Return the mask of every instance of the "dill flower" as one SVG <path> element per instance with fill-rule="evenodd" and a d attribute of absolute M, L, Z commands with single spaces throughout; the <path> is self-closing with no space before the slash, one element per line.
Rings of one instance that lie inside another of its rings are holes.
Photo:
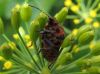
<path fill-rule="evenodd" d="M 78 29 L 73 29 L 72 33 L 75 37 L 77 35 L 78 31 Z"/>
<path fill-rule="evenodd" d="M 13 34 L 13 38 L 17 40 L 19 39 L 19 38 L 18 34 Z"/>
<path fill-rule="evenodd" d="M 32 41 L 29 41 L 27 44 L 28 49 L 29 48 L 33 47 Z"/>
<path fill-rule="evenodd" d="M 16 46 L 17 45 L 13 42 L 9 42 L 8 44 L 12 50 L 15 50 Z"/>
<path fill-rule="evenodd" d="M 79 24 L 80 22 L 80 20 L 79 19 L 75 19 L 73 20 L 74 24 Z"/>
<path fill-rule="evenodd" d="M 0 56 L 0 61 L 1 61 L 5 60 L 3 56 Z"/>
<path fill-rule="evenodd" d="M 85 23 L 88 24 L 92 22 L 93 20 L 93 19 L 89 17 L 85 19 Z"/>
<path fill-rule="evenodd" d="M 66 7 L 70 7 L 73 3 L 72 4 L 72 0 L 65 0 L 64 4 Z"/>
<path fill-rule="evenodd" d="M 77 12 L 79 11 L 79 5 L 72 5 L 71 8 L 72 11 L 76 13 Z"/>
<path fill-rule="evenodd" d="M 12 67 L 12 62 L 10 61 L 6 61 L 4 64 L 4 69 L 11 69 Z"/>
<path fill-rule="evenodd" d="M 92 41 L 89 46 L 90 49 L 92 49 L 95 45 Z"/>
<path fill-rule="evenodd" d="M 25 35 L 24 37 L 26 41 L 30 41 L 30 36 L 29 35 Z"/>
<path fill-rule="evenodd" d="M 98 21 L 94 22 L 93 21 L 93 26 L 96 28 L 98 28 L 100 25 Z"/>
<path fill-rule="evenodd" d="M 78 45 L 74 45 L 73 48 L 72 52 L 74 53 L 78 53 L 80 49 L 79 49 Z"/>
<path fill-rule="evenodd" d="M 91 14 L 89 15 L 94 18 L 98 15 L 97 14 L 95 10 L 91 10 L 89 14 Z"/>

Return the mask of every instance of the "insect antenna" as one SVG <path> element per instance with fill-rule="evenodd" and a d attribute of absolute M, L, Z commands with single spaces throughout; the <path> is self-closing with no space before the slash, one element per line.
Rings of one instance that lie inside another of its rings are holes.
<path fill-rule="evenodd" d="M 33 5 L 29 5 L 31 4 L 28 5 L 42 12 L 50 18 L 52 18 L 52 16 L 51 16 L 47 13 L 41 9 Z"/>

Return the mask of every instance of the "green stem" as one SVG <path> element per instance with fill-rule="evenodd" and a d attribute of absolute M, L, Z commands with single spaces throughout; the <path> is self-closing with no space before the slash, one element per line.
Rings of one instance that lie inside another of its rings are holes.
<path fill-rule="evenodd" d="M 83 12 L 87 10 L 86 9 L 85 5 L 84 0 L 82 0 L 81 3 L 81 8 Z"/>
<path fill-rule="evenodd" d="M 74 15 L 68 15 L 67 14 L 66 19 L 73 19 L 80 18 L 78 16 Z"/>
<path fill-rule="evenodd" d="M 20 57 L 24 60 L 25 56 L 23 54 L 23 52 L 22 54 L 20 50 L 19 52 L 19 49 L 15 47 L 15 51 L 14 52 Z M 7 42 L 11 42 L 9 38 L 4 34 L 2 35 Z"/>
<path fill-rule="evenodd" d="M 74 41 L 68 51 L 69 52 L 71 53 L 72 49 L 76 43 Z M 56 61 L 51 70 L 52 71 L 54 71 L 58 65 L 55 63 L 58 61 Z M 60 56 L 59 54 L 59 56 L 58 59 Z"/>
<path fill-rule="evenodd" d="M 26 58 L 23 54 L 23 52 L 22 54 L 20 50 L 19 52 L 19 49 L 15 47 L 15 51 L 14 52 L 24 60 L 24 58 Z M 9 38 L 4 34 L 2 35 L 7 42 L 11 42 Z"/>
<path fill-rule="evenodd" d="M 98 13 L 96 17 L 100 17 L 100 13 L 99 15 Z"/>
<path fill-rule="evenodd" d="M 25 22 L 27 32 L 29 35 L 29 31 L 28 22 Z"/>
<path fill-rule="evenodd" d="M 26 45 L 22 37 L 18 31 L 17 32 L 22 42 L 25 47 L 25 48 L 29 54 L 35 64 L 40 71 L 41 69 L 33 57 Z"/>
<path fill-rule="evenodd" d="M 91 6 L 92 0 L 88 0 L 87 7 L 88 8 Z"/>
<path fill-rule="evenodd" d="M 8 37 L 4 34 L 2 34 L 2 35 L 7 42 L 11 42 Z"/>
<path fill-rule="evenodd" d="M 94 9 L 99 2 L 99 0 L 94 0 L 94 2 L 91 7 L 90 9 Z"/>
<path fill-rule="evenodd" d="M 80 47 L 80 51 L 81 51 L 89 49 L 89 45 L 85 45 L 85 46 Z"/>
<path fill-rule="evenodd" d="M 64 30 L 67 34 L 70 34 L 71 32 L 71 30 L 63 26 L 62 26 Z"/>
<path fill-rule="evenodd" d="M 17 55 L 22 59 L 26 61 L 26 58 L 28 62 L 29 60 L 25 57 L 27 56 L 23 56 L 26 54 L 24 54 L 17 48 L 15 48 L 15 51 L 14 51 L 16 55 Z"/>
<path fill-rule="evenodd" d="M 41 66 L 43 67 L 43 66 L 40 55 L 39 55 L 37 50 L 39 49 L 37 48 L 36 44 L 34 44 L 34 47 L 36 50 L 37 55 L 40 61 Z M 29 30 L 27 22 L 25 22 L 26 27 L 28 34 L 29 32 Z"/>
<path fill-rule="evenodd" d="M 28 3 L 28 0 L 25 0 L 26 3 Z"/>
<path fill-rule="evenodd" d="M 22 67 L 29 70 L 30 71 L 31 71 L 37 74 L 41 74 L 40 73 L 33 69 L 27 66 L 22 62 L 18 60 L 13 57 L 12 56 L 12 60 Z"/>
<path fill-rule="evenodd" d="M 43 68 L 43 62 L 40 56 L 38 49 L 36 45 L 36 43 L 33 44 L 36 51 L 36 53 L 41 65 Z"/>
<path fill-rule="evenodd" d="M 58 72 L 55 74 L 90 74 L 87 72 L 72 72 L 68 73 L 64 72 L 60 73 Z"/>

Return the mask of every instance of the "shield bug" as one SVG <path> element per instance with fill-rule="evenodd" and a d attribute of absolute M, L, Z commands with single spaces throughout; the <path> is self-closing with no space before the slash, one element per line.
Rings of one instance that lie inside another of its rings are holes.
<path fill-rule="evenodd" d="M 40 31 L 41 41 L 41 50 L 40 50 L 43 56 L 46 60 L 50 62 L 54 62 L 57 58 L 59 55 L 61 51 L 60 52 L 60 47 L 64 39 L 64 30 L 63 29 L 59 24 L 56 19 L 51 16 L 50 16 L 46 13 L 44 12 L 40 9 L 34 6 L 30 5 L 30 6 L 34 7 L 39 10 L 41 11 L 48 16 L 48 21 L 44 27 L 43 31 Z"/>

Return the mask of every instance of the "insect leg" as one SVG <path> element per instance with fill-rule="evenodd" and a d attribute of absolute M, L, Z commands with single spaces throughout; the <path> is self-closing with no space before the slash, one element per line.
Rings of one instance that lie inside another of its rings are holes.
<path fill-rule="evenodd" d="M 39 34 L 46 34 L 44 30 L 39 32 L 41 33 Z"/>
<path fill-rule="evenodd" d="M 50 40 L 46 39 L 44 39 L 44 42 L 50 46 L 53 47 L 54 46 L 52 42 Z"/>
<path fill-rule="evenodd" d="M 54 33 L 54 31 L 45 29 L 44 31 L 48 33 Z"/>
<path fill-rule="evenodd" d="M 44 29 L 46 30 L 40 31 L 40 34 L 46 34 L 50 33 L 53 34 L 55 32 L 53 31 L 48 30 Z"/>
<path fill-rule="evenodd" d="M 48 68 L 51 69 L 54 64 L 54 61 L 53 63 L 49 63 Z"/>
<path fill-rule="evenodd" d="M 63 48 L 61 48 L 59 52 L 59 54 L 62 52 Z"/>
<path fill-rule="evenodd" d="M 41 48 L 40 50 L 39 48 L 38 55 L 40 53 L 43 48 Z"/>
<path fill-rule="evenodd" d="M 41 48 L 38 52 L 38 54 L 43 50 L 49 50 L 51 48 Z"/>

